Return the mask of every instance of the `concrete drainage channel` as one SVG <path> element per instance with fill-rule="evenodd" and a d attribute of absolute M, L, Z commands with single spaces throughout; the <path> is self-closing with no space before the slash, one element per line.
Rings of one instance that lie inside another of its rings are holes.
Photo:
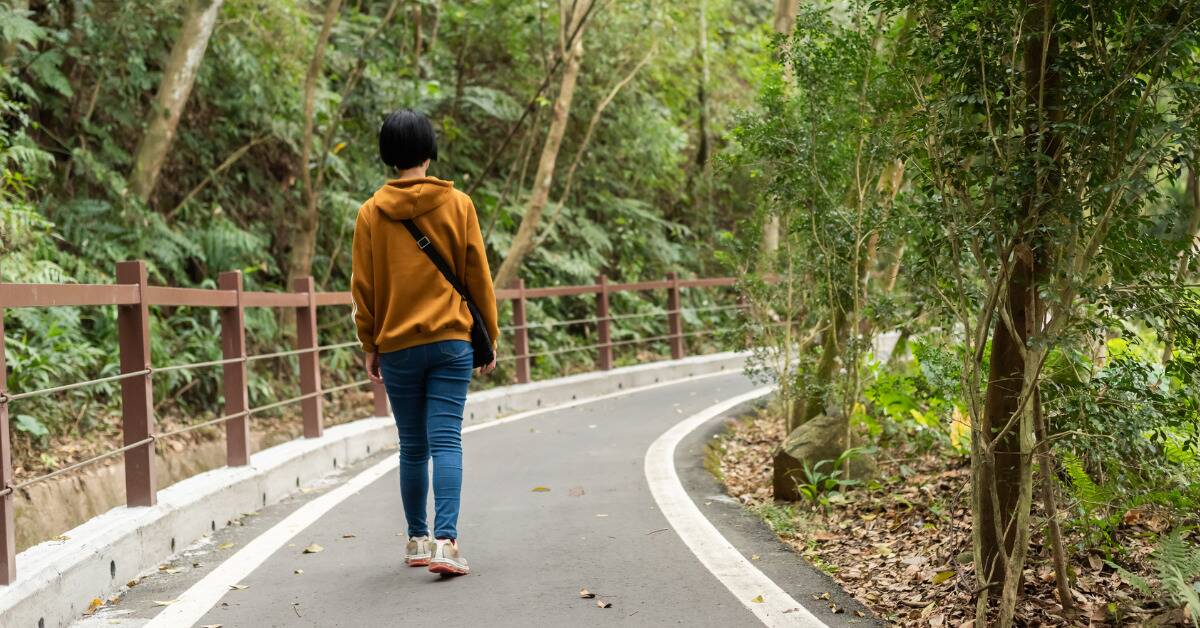
<path fill-rule="evenodd" d="M 159 492 L 157 506 L 136 508 L 119 507 L 96 517 L 66 533 L 65 540 L 44 542 L 17 555 L 18 580 L 8 587 L 0 586 L 0 624 L 5 628 L 47 628 L 67 625 L 79 617 L 93 598 L 106 599 L 128 581 L 152 571 L 183 548 L 241 515 L 280 501 L 340 467 L 354 463 L 380 451 L 396 448 L 396 433 L 391 417 L 372 417 L 327 429 L 321 438 L 295 440 L 253 454 L 250 466 L 211 470 L 179 482 Z M 723 353 L 627 367 L 487 390 L 469 395 L 464 420 L 467 427 L 522 412 L 653 384 L 717 372 L 741 370 L 747 353 Z"/>

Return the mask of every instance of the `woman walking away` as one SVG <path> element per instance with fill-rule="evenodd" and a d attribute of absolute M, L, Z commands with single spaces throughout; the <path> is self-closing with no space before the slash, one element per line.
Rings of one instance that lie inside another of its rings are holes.
<path fill-rule="evenodd" d="M 379 145 L 382 161 L 395 170 L 395 176 L 359 208 L 354 232 L 352 286 L 355 320 L 370 381 L 385 384 L 398 430 L 400 446 L 400 486 L 409 539 L 405 559 L 410 566 L 427 566 L 432 573 L 459 575 L 470 572 L 456 540 L 462 478 L 461 429 L 468 385 L 475 365 L 483 375 L 495 370 L 494 339 L 498 337 L 497 310 L 489 267 L 475 209 L 469 196 L 453 188 L 453 183 L 425 175 L 431 160 L 437 159 L 436 136 L 427 117 L 406 109 L 389 114 L 380 130 Z M 435 509 L 432 539 L 426 516 L 430 458 Z"/>

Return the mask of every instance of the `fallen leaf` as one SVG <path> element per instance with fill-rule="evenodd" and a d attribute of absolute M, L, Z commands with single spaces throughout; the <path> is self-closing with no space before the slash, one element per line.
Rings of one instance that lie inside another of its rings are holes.
<path fill-rule="evenodd" d="M 751 599 L 751 602 L 756 603 L 764 603 L 764 598 L 761 594 Z"/>
<path fill-rule="evenodd" d="M 312 554 L 322 552 L 324 548 L 320 545 L 316 543 L 313 543 L 304 548 L 302 553 L 307 554 Z"/>
<path fill-rule="evenodd" d="M 356 538 L 356 535 L 352 533 L 346 533 L 342 535 L 342 539 Z"/>
<path fill-rule="evenodd" d="M 158 600 L 153 601 L 154 606 L 168 606 L 176 602 L 178 600 L 164 600 L 166 601 Z"/>
<path fill-rule="evenodd" d="M 91 614 L 95 612 L 98 608 L 104 604 L 103 600 L 99 598 L 93 598 L 84 614 Z"/>
<path fill-rule="evenodd" d="M 832 597 L 828 591 L 818 594 L 813 594 L 813 600 L 828 600 Z"/>
<path fill-rule="evenodd" d="M 235 546 L 235 543 L 231 542 L 228 542 L 221 545 L 216 548 L 222 550 L 229 549 Z"/>
<path fill-rule="evenodd" d="M 945 625 L 945 614 L 937 614 L 930 617 L 928 621 L 931 628 L 940 628 Z"/>
<path fill-rule="evenodd" d="M 756 554 L 752 554 L 750 557 L 750 559 L 756 561 L 760 559 L 760 556 Z"/>
<path fill-rule="evenodd" d="M 59 535 L 50 540 L 64 542 L 69 540 L 70 538 L 69 536 L 65 535 Z"/>
<path fill-rule="evenodd" d="M 1087 559 L 1088 562 L 1093 571 L 1102 571 L 1104 567 L 1104 563 L 1103 559 L 1098 556 L 1094 554 L 1088 554 Z"/>
<path fill-rule="evenodd" d="M 207 625 L 202 625 L 201 628 L 223 628 L 223 624 L 209 624 Z"/>
<path fill-rule="evenodd" d="M 863 611 L 859 610 L 855 610 L 854 613 L 855 616 L 861 618 L 865 617 L 865 613 Z"/>
<path fill-rule="evenodd" d="M 597 599 L 596 603 L 597 607 L 602 608 L 610 608 L 612 605 L 612 603 L 607 601 Z"/>
<path fill-rule="evenodd" d="M 293 574 L 300 575 L 304 573 L 303 569 L 295 569 Z"/>
<path fill-rule="evenodd" d="M 955 575 L 957 571 L 951 570 L 943 570 L 936 573 L 931 580 L 934 585 L 938 585 L 944 583 Z"/>
<path fill-rule="evenodd" d="M 535 492 L 540 493 L 549 492 L 551 489 L 547 487 L 543 486 L 537 486 L 532 489 L 531 488 L 531 492 Z"/>
<path fill-rule="evenodd" d="M 248 585 L 242 584 L 233 584 L 228 586 L 232 590 L 244 590 L 248 588 Z"/>
<path fill-rule="evenodd" d="M 581 598 L 586 599 L 591 599 L 595 597 L 595 594 L 590 592 L 585 588 L 581 588 L 579 594 Z"/>

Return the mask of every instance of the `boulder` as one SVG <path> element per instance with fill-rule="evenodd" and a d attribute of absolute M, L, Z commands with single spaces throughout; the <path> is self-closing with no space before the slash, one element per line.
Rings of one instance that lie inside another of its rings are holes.
<path fill-rule="evenodd" d="M 773 486 L 775 499 L 783 501 L 798 501 L 802 499 L 796 487 L 797 482 L 804 484 L 807 480 L 804 471 L 805 464 L 811 467 L 824 460 L 835 461 L 846 449 L 848 418 L 821 414 L 800 425 L 787 436 L 773 455 Z M 876 469 L 875 461 L 870 455 L 862 454 L 850 459 L 850 479 L 864 480 L 874 476 Z M 826 474 L 831 471 L 826 464 L 821 470 Z"/>

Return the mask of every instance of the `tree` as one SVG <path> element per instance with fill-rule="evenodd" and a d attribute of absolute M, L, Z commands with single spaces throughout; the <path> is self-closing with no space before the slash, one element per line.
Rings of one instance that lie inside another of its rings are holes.
<path fill-rule="evenodd" d="M 137 147 L 129 180 L 130 191 L 143 202 L 147 202 L 154 190 L 160 172 L 177 130 L 181 115 L 189 97 L 197 72 L 205 53 L 224 0 L 190 0 L 181 28 L 163 72 L 158 91 L 150 116 L 150 122 Z"/>
<path fill-rule="evenodd" d="M 524 258 L 533 248 L 544 208 L 548 201 L 558 154 L 569 117 L 583 54 L 583 38 L 586 18 L 591 9 L 592 0 L 578 0 L 572 4 L 572 12 L 561 15 L 560 36 L 560 52 L 565 60 L 558 94 L 556 98 L 529 198 L 517 232 L 495 276 L 496 286 L 502 288 L 510 286 L 515 281 Z"/>
<path fill-rule="evenodd" d="M 895 13 L 912 8 L 919 23 L 904 73 L 917 100 L 910 139 L 921 173 L 914 220 L 917 271 L 940 301 L 939 311 L 961 329 L 961 341 L 946 348 L 961 360 L 961 387 L 971 421 L 973 557 L 979 592 L 975 619 L 982 625 L 1012 626 L 1029 549 L 1036 455 L 1042 474 L 1052 474 L 1051 443 L 1062 438 L 1074 416 L 1062 410 L 1071 394 L 1090 399 L 1103 394 L 1094 365 L 1071 356 L 1109 331 L 1143 324 L 1196 338 L 1195 296 L 1169 279 L 1176 252 L 1164 245 L 1149 217 L 1197 131 L 1197 7 L 1175 2 L 1112 2 L 1094 11 L 1051 0 L 965 3 L 932 0 L 915 3 L 887 2 Z M 1055 362 L 1068 362 L 1078 375 L 1069 386 L 1054 386 L 1056 413 L 1046 416 L 1047 370 Z M 1058 555 L 1060 579 L 1068 577 Z"/>
<path fill-rule="evenodd" d="M 299 168 L 301 176 L 303 206 L 298 214 L 287 265 L 288 273 L 288 285 L 292 285 L 294 279 L 310 275 L 312 271 L 312 260 L 315 248 L 319 223 L 319 193 L 314 183 L 311 163 L 315 123 L 314 106 L 317 85 L 321 78 L 325 52 L 334 24 L 337 20 L 342 0 L 329 0 L 326 6 L 321 29 L 317 37 L 306 75 L 303 90 L 304 108 L 302 122 L 301 151 Z"/>

